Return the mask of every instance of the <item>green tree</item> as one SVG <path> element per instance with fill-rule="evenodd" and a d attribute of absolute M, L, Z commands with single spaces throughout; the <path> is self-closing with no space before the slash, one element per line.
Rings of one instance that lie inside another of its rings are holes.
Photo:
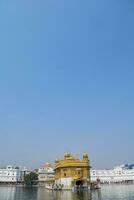
<path fill-rule="evenodd" d="M 38 182 L 38 174 L 34 173 L 36 172 L 32 172 L 26 175 L 25 176 L 24 181 L 25 185 L 29 186 L 36 185 Z"/>

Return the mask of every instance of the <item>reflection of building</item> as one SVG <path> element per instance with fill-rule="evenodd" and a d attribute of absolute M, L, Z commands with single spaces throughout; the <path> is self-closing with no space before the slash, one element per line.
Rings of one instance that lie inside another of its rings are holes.
<path fill-rule="evenodd" d="M 17 167 L 8 166 L 6 167 L 0 168 L 0 183 L 19 183 L 24 181 L 24 178 L 26 170 L 25 168 Z"/>
<path fill-rule="evenodd" d="M 77 188 L 88 188 L 88 187 L 90 183 L 90 168 L 88 156 L 89 155 L 85 154 L 83 155 L 83 159 L 81 160 L 75 157 L 68 153 L 66 153 L 63 160 L 56 160 L 55 163 L 55 185 L 59 186 L 63 189 L 73 189 L 74 187 Z"/>
<path fill-rule="evenodd" d="M 93 170 L 89 171 L 91 172 L 91 181 L 97 181 L 95 180 L 99 179 L 101 183 L 114 183 L 129 182 L 131 182 L 129 181 L 134 182 L 134 170 L 133 165 L 122 165 L 120 166 L 114 167 L 114 169 L 98 170 Z"/>
<path fill-rule="evenodd" d="M 39 185 L 41 186 L 45 186 L 49 184 L 52 184 L 54 181 L 54 172 L 53 168 L 52 168 L 50 163 L 46 163 L 42 168 L 39 168 L 38 173 L 38 177 Z"/>
<path fill-rule="evenodd" d="M 3 200 L 9 200 L 7 199 L 14 200 L 15 198 L 15 196 L 16 188 L 20 188 L 22 187 L 0 187 L 0 198 Z M 20 199 L 20 195 L 19 198 L 17 199 Z"/>
<path fill-rule="evenodd" d="M 65 190 L 63 191 L 65 192 L 54 192 L 52 193 L 53 195 L 51 198 L 57 200 L 91 200 L 91 192 L 87 191 L 83 191 L 83 190 L 77 192 L 73 192 L 68 190 L 69 191 Z M 49 198 L 50 199 L 50 195 Z"/>

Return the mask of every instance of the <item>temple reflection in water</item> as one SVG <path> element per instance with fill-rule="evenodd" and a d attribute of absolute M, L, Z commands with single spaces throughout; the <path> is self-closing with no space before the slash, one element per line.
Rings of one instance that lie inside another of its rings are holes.
<path fill-rule="evenodd" d="M 48 199 L 57 200 L 101 200 L 101 192 L 100 190 L 92 191 L 88 192 L 90 191 L 79 191 L 75 192 L 69 191 L 62 190 L 64 191 L 55 191 L 43 190 L 43 188 L 39 188 L 38 193 L 38 199 L 41 200 L 42 200 L 41 197 L 44 196 L 46 200 Z"/>
<path fill-rule="evenodd" d="M 39 197 L 40 195 L 43 196 L 45 196 L 45 199 L 61 200 L 69 200 L 67 199 L 72 200 L 92 200 L 92 198 L 91 193 L 84 191 L 79 192 L 81 191 L 79 191 L 74 193 L 70 191 L 44 191 L 44 195 L 43 194 L 43 190 L 42 193 L 41 195 L 41 191 L 39 193 L 38 200 L 39 199 L 41 198 Z"/>

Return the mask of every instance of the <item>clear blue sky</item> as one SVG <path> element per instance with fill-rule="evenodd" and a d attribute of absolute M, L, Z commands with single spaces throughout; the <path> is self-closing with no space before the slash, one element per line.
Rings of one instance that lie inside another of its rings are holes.
<path fill-rule="evenodd" d="M 134 0 L 87 0 L 83 1 L 79 0 L 7 0 L 1 0 L 0 3 L 0 165 L 10 164 L 25 165 L 31 167 L 38 167 L 46 161 L 53 161 L 55 158 L 60 157 L 67 151 L 77 154 L 88 152 L 90 156 L 92 166 L 96 168 L 102 168 L 111 167 L 117 164 L 128 163 L 134 163 L 134 143 L 133 145 L 134 137 Z"/>

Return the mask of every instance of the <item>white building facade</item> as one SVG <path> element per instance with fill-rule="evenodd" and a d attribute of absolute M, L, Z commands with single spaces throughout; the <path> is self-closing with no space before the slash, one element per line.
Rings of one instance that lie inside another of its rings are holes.
<path fill-rule="evenodd" d="M 121 183 L 134 182 L 134 168 L 129 169 L 128 167 L 125 167 L 125 165 L 121 165 L 121 166 L 114 167 L 114 169 L 98 170 L 92 170 L 90 171 L 91 175 L 91 182 L 93 182 L 99 180 L 100 180 L 101 183 L 108 183 L 106 184 L 113 183 Z"/>
<path fill-rule="evenodd" d="M 50 163 L 46 163 L 43 167 L 39 168 L 38 173 L 38 177 L 39 185 L 42 186 L 46 186 L 50 184 L 51 185 L 54 181 L 54 169 L 52 168 Z"/>
<path fill-rule="evenodd" d="M 5 166 L 7 167 L 0 168 L 0 181 L 1 185 L 3 183 L 19 183 L 24 181 L 25 172 L 26 170 L 25 168 L 17 167 L 9 166 Z"/>

